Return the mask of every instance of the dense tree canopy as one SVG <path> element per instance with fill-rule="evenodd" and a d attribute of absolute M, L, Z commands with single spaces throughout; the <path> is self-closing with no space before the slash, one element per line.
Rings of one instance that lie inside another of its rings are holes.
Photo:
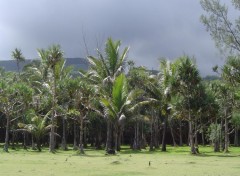
<path fill-rule="evenodd" d="M 195 154 L 199 153 L 198 143 L 205 145 L 207 140 L 214 147 L 214 151 L 223 150 L 227 153 L 229 144 L 233 143 L 238 147 L 239 117 L 239 75 L 240 69 L 238 56 L 230 56 L 223 67 L 215 70 L 220 76 L 213 79 L 202 79 L 194 59 L 186 55 L 176 58 L 173 62 L 166 59 L 160 60 L 158 71 L 154 72 L 148 70 L 144 67 L 138 67 L 131 61 L 127 60 L 128 47 L 121 49 L 121 42 L 109 38 L 106 42 L 104 53 L 97 51 L 97 56 L 88 56 L 89 68 L 86 72 L 80 70 L 78 75 L 74 74 L 71 67 L 65 67 L 64 54 L 59 45 L 53 45 L 46 49 L 37 50 L 41 60 L 32 62 L 17 73 L 0 70 L 0 108 L 1 116 L 0 120 L 1 132 L 0 140 L 5 143 L 4 150 L 8 151 L 9 146 L 15 147 L 16 143 L 22 142 L 24 148 L 32 147 L 41 151 L 42 146 L 49 146 L 49 151 L 53 152 L 61 146 L 64 151 L 72 147 L 84 155 L 86 147 L 104 148 L 108 154 L 113 154 L 120 150 L 122 144 L 129 145 L 132 149 L 137 150 L 148 147 L 152 150 L 162 147 L 162 151 L 167 151 L 166 144 L 171 144 L 175 146 L 186 144 L 190 146 L 190 153 Z M 225 14 L 225 9 L 216 1 L 207 1 L 202 1 L 203 6 L 209 13 L 209 8 L 220 8 Z M 217 19 L 202 17 L 210 29 L 213 22 L 218 24 L 218 21 L 207 21 Z M 21 60 L 22 52 L 16 49 L 13 53 L 16 60 Z M 237 41 L 230 45 L 223 43 L 227 47 L 237 45 Z M 233 2 L 237 5 L 237 1 Z"/>

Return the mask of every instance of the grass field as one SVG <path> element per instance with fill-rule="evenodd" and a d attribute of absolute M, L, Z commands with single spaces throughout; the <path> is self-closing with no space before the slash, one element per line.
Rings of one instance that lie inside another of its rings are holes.
<path fill-rule="evenodd" d="M 1 149 L 0 154 L 0 176 L 74 176 L 78 175 L 87 176 L 130 176 L 134 175 L 139 176 L 143 175 L 160 176 L 162 175 L 173 176 L 240 176 L 240 148 L 230 148 L 231 153 L 225 154 L 212 152 L 212 148 L 208 147 L 200 147 L 201 154 L 195 156 L 189 155 L 189 147 L 168 147 L 168 152 L 162 152 L 158 151 L 150 152 L 146 150 L 139 152 L 134 152 L 128 148 L 124 149 L 115 156 L 106 156 L 104 151 L 86 150 L 86 155 L 81 156 L 76 154 L 76 151 L 69 150 L 69 151 L 59 151 L 55 154 L 49 153 L 47 149 L 43 150 L 42 152 L 38 152 L 29 150 L 28 151 L 20 149 L 18 151 L 12 150 L 8 153 L 4 153 Z M 149 167 L 149 160 L 151 164 Z"/>

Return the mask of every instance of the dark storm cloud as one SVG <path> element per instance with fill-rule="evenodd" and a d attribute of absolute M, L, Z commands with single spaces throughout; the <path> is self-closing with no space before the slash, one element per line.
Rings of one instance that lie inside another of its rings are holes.
<path fill-rule="evenodd" d="M 37 57 L 36 48 L 44 48 L 54 43 L 59 43 L 65 52 L 66 57 L 85 57 L 86 53 L 83 41 L 83 36 L 85 36 L 87 45 L 90 53 L 94 55 L 94 49 L 97 45 L 102 48 L 106 38 L 110 36 L 114 39 L 120 39 L 122 42 L 122 46 L 130 46 L 129 58 L 134 60 L 139 65 L 144 65 L 151 69 L 158 69 L 158 58 L 163 57 L 174 59 L 184 54 L 190 55 L 195 57 L 203 75 L 211 74 L 211 67 L 222 62 L 213 42 L 203 26 L 200 22 L 199 17 L 203 13 L 198 0 L 170 0 L 166 1 L 152 0 L 71 0 L 37 0 L 33 1 L 29 0 L 0 0 L 0 33 L 1 37 L 0 50 L 0 59 L 10 59 L 11 51 L 16 47 L 20 47 L 27 58 L 33 58 Z"/>

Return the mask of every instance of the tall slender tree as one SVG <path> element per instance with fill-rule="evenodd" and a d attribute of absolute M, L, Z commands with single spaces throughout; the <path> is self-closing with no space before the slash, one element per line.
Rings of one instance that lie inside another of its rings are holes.
<path fill-rule="evenodd" d="M 20 63 L 25 61 L 25 57 L 23 55 L 21 50 L 17 48 L 16 47 L 14 51 L 12 51 L 12 57 L 15 61 L 16 60 L 18 72 L 18 73 L 20 77 Z"/>
<path fill-rule="evenodd" d="M 63 52 L 60 47 L 59 45 L 52 45 L 46 50 L 43 49 L 39 50 L 38 51 L 39 55 L 42 60 L 46 65 L 46 67 L 50 69 L 52 71 L 50 72 L 52 75 L 51 85 L 52 91 L 52 107 L 51 112 L 52 110 L 51 121 L 51 128 L 50 135 L 49 150 L 50 152 L 54 152 L 55 148 L 55 143 L 56 145 L 55 138 L 55 131 L 57 112 L 57 81 L 58 77 L 57 72 L 57 65 L 63 58 Z"/>

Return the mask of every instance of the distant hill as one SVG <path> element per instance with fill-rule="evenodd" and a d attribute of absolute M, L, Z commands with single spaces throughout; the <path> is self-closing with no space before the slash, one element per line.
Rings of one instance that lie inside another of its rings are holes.
<path fill-rule="evenodd" d="M 80 69 L 84 70 L 88 70 L 89 64 L 87 60 L 83 58 L 67 58 L 65 59 L 66 61 L 66 66 L 73 66 L 75 71 Z M 17 70 L 17 65 L 15 60 L 1 60 L 0 63 L 0 67 L 4 68 L 7 71 L 11 71 L 16 72 Z M 22 69 L 25 65 L 29 64 L 34 60 L 25 60 L 25 62 L 21 62 L 20 64 L 20 68 L 22 71 Z"/>
<path fill-rule="evenodd" d="M 221 79 L 219 76 L 211 75 L 207 75 L 207 76 L 203 78 L 203 80 L 208 81 L 218 80 Z"/>

